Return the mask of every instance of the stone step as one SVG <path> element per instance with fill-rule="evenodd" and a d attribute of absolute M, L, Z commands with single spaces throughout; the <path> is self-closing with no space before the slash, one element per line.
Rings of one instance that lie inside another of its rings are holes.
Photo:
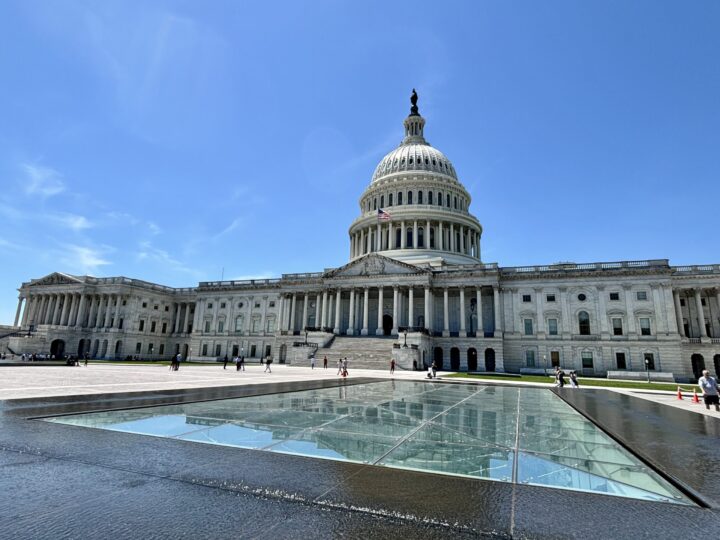
<path fill-rule="evenodd" d="M 388 369 L 392 355 L 393 345 L 397 338 L 381 337 L 363 337 L 337 336 L 329 347 L 316 349 L 316 366 L 322 366 L 323 358 L 327 356 L 329 368 L 336 368 L 338 359 L 348 358 L 348 370 L 353 368 L 374 369 Z"/>

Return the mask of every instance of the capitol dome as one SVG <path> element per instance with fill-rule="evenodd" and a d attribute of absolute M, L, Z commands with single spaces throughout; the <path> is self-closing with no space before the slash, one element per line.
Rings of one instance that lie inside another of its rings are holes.
<path fill-rule="evenodd" d="M 408 263 L 421 265 L 476 264 L 480 263 L 480 238 L 483 230 L 477 219 L 469 213 L 470 195 L 460 181 L 452 164 L 443 153 L 430 145 L 424 138 L 425 119 L 418 112 L 417 95 L 413 89 L 411 112 L 404 121 L 405 136 L 399 146 L 387 154 L 376 167 L 369 186 L 360 198 L 361 216 L 350 226 L 351 260 L 362 257 L 373 252 Z"/>

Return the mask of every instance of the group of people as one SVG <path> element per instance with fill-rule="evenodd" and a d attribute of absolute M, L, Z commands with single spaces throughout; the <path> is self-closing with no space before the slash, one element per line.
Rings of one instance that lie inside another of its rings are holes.
<path fill-rule="evenodd" d="M 316 359 L 315 355 L 312 355 L 310 359 L 311 369 L 314 369 L 316 364 Z M 328 360 L 326 355 L 323 360 L 323 369 L 327 369 L 328 364 Z"/>
<path fill-rule="evenodd" d="M 232 359 L 232 363 L 236 366 L 236 371 L 245 371 L 245 356 L 237 355 Z M 223 369 L 227 369 L 227 366 L 229 362 L 229 359 L 227 355 L 225 355 L 223 361 L 224 359 L 223 365 Z"/>
<path fill-rule="evenodd" d="M 337 364 L 338 370 L 337 375 L 339 375 L 343 377 L 347 377 L 348 375 L 348 361 L 347 357 L 343 358 L 339 358 Z"/>
<path fill-rule="evenodd" d="M 555 381 L 555 386 L 562 388 L 566 385 L 565 379 L 566 373 L 558 366 L 556 366 L 554 375 Z M 572 370 L 569 375 L 569 377 L 571 388 L 579 388 L 579 384 L 577 376 L 576 371 Z"/>

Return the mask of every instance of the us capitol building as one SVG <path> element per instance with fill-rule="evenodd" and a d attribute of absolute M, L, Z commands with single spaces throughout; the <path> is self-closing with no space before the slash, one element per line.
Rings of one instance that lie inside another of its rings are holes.
<path fill-rule="evenodd" d="M 586 374 L 606 375 L 610 371 L 645 377 L 647 372 L 684 381 L 697 376 L 704 367 L 720 373 L 720 265 L 672 267 L 666 259 L 511 267 L 481 262 L 482 225 L 470 211 L 471 199 L 448 158 L 424 138 L 425 119 L 418 113 L 417 96 L 413 90 L 411 113 L 404 121 L 405 136 L 399 146 L 382 158 L 359 202 L 359 215 L 349 226 L 349 262 L 341 267 L 313 273 L 285 274 L 276 279 L 202 282 L 192 288 L 174 288 L 125 277 L 100 278 L 56 273 L 21 284 L 14 326 L 1 341 L 13 353 L 79 354 L 99 358 L 167 358 L 178 353 L 189 359 L 213 361 L 221 356 L 273 357 L 277 363 L 307 363 L 308 356 L 349 357 L 353 367 L 386 367 L 393 356 L 402 369 L 423 368 L 434 361 L 444 370 L 526 372 L 559 366 Z"/>

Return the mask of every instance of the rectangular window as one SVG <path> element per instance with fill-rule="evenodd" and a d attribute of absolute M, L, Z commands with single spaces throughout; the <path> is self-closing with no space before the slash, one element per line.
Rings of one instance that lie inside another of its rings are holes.
<path fill-rule="evenodd" d="M 269 307 L 272 308 L 276 307 L 275 306 L 275 301 L 270 301 L 269 303 Z"/>
<path fill-rule="evenodd" d="M 151 324 L 150 332 L 153 333 L 155 333 L 156 329 L 156 322 L 154 321 L 152 321 Z"/>
<path fill-rule="evenodd" d="M 162 326 L 161 333 L 165 334 L 167 331 L 167 323 L 165 322 L 163 322 Z"/>
<path fill-rule="evenodd" d="M 154 305 L 153 309 L 156 310 L 158 310 L 159 306 L 158 305 Z"/>
<path fill-rule="evenodd" d="M 207 309 L 211 309 L 213 308 L 213 304 L 212 303 L 208 303 L 207 305 Z"/>
<path fill-rule="evenodd" d="M 136 343 L 136 348 L 135 350 L 136 354 L 140 354 L 141 352 L 141 343 L 139 342 Z"/>
<path fill-rule="evenodd" d="M 393 194 L 389 194 L 388 197 L 388 206 L 391 207 L 393 206 Z"/>
<path fill-rule="evenodd" d="M 552 318 L 554 319 L 548 319 L 548 331 L 549 335 L 556 335 L 558 334 L 558 330 L 557 319 Z"/>
<path fill-rule="evenodd" d="M 614 335 L 618 336 L 622 336 L 623 335 L 623 331 L 622 318 L 612 318 L 613 334 Z"/>
<path fill-rule="evenodd" d="M 238 317 L 235 321 L 235 330 L 236 332 L 240 332 L 242 329 L 243 319 L 242 317 Z"/>
<path fill-rule="evenodd" d="M 611 301 L 619 301 L 619 293 L 617 292 L 611 292 L 609 296 Z"/>
<path fill-rule="evenodd" d="M 645 291 L 637 291 L 636 295 L 636 299 L 640 301 L 644 301 L 647 300 L 647 292 Z"/>
<path fill-rule="evenodd" d="M 684 307 L 685 305 L 685 300 L 686 299 L 682 298 L 680 300 L 680 305 Z"/>
<path fill-rule="evenodd" d="M 648 370 L 654 370 L 655 368 L 654 357 L 653 353 L 644 353 L 644 361 L 646 366 Z"/>
<path fill-rule="evenodd" d="M 147 302 L 143 302 L 142 304 L 142 308 L 147 308 Z"/>
<path fill-rule="evenodd" d="M 423 204 L 423 193 L 424 192 L 420 191 L 418 193 L 418 204 Z"/>
<path fill-rule="evenodd" d="M 274 318 L 269 318 L 267 319 L 266 330 L 269 334 L 275 331 L 275 318 L 273 317 Z"/>
<path fill-rule="evenodd" d="M 384 195 L 381 195 L 380 198 L 380 207 L 383 208 L 385 206 L 384 201 Z"/>
<path fill-rule="evenodd" d="M 260 318 L 253 318 L 251 324 L 251 332 L 259 332 L 260 330 Z"/>
<path fill-rule="evenodd" d="M 227 308 L 226 307 L 226 302 L 225 304 L 224 302 L 220 304 L 220 308 L 223 309 Z"/>
<path fill-rule="evenodd" d="M 123 306 L 126 306 L 127 302 L 126 300 L 123 300 L 122 303 Z"/>
<path fill-rule="evenodd" d="M 154 344 L 150 343 L 149 345 L 148 343 L 147 353 L 149 354 L 153 354 L 154 348 Z"/>
<path fill-rule="evenodd" d="M 145 320 L 140 320 L 139 323 L 139 330 L 140 332 L 144 331 L 145 324 Z"/>
<path fill-rule="evenodd" d="M 524 331 L 525 335 L 533 335 L 533 320 L 531 319 L 524 319 Z"/>
<path fill-rule="evenodd" d="M 641 335 L 646 336 L 652 335 L 651 334 L 650 318 L 641 318 L 639 319 L 641 331 Z"/>
<path fill-rule="evenodd" d="M 201 355 L 203 356 L 207 356 L 207 352 L 208 346 L 207 344 L 203 344 L 202 347 Z"/>
<path fill-rule="evenodd" d="M 164 344 L 161 344 L 159 347 L 158 355 L 163 355 L 164 353 Z"/>
<path fill-rule="evenodd" d="M 616 365 L 618 370 L 623 370 L 627 369 L 626 362 L 626 357 L 624 352 L 617 352 L 616 355 Z"/>
<path fill-rule="evenodd" d="M 402 205 L 403 203 L 403 196 L 402 192 L 399 192 L 397 195 L 397 203 L 398 205 Z"/>
<path fill-rule="evenodd" d="M 205 321 L 205 327 L 204 331 L 205 333 L 209 333 L 210 331 L 210 321 Z"/>
<path fill-rule="evenodd" d="M 254 307 L 256 308 L 260 308 L 261 306 L 260 302 L 255 302 Z"/>
<path fill-rule="evenodd" d="M 218 332 L 222 333 L 223 331 L 224 333 L 224 321 L 219 321 L 218 324 Z"/>
<path fill-rule="evenodd" d="M 165 306 L 164 310 L 166 311 L 164 312 L 168 312 L 169 310 L 169 306 Z"/>
<path fill-rule="evenodd" d="M 119 319 L 118 329 L 123 329 L 123 327 L 124 319 L 122 318 Z"/>
<path fill-rule="evenodd" d="M 551 363 L 552 367 L 559 367 L 560 365 L 560 355 L 559 351 L 551 351 Z"/>
<path fill-rule="evenodd" d="M 555 294 L 548 294 L 546 297 L 546 301 L 549 302 L 554 302 L 556 301 L 556 297 Z"/>
<path fill-rule="evenodd" d="M 446 196 L 446 205 L 449 209 L 451 205 L 450 202 L 450 196 L 448 193 Z"/>
<path fill-rule="evenodd" d="M 706 300 L 705 298 L 701 298 L 701 304 L 702 306 L 706 306 Z"/>
<path fill-rule="evenodd" d="M 593 369 L 593 356 L 592 352 L 583 352 L 581 355 L 582 361 L 582 365 L 583 369 Z"/>
<path fill-rule="evenodd" d="M 522 301 L 526 303 L 531 302 L 531 295 L 527 294 L 523 294 L 522 297 Z"/>
<path fill-rule="evenodd" d="M 221 346 L 220 344 L 216 344 L 215 351 L 215 356 L 220 356 L 221 354 Z"/>
<path fill-rule="evenodd" d="M 526 367 L 530 368 L 535 367 L 535 351 L 533 350 L 527 350 L 526 353 Z"/>

